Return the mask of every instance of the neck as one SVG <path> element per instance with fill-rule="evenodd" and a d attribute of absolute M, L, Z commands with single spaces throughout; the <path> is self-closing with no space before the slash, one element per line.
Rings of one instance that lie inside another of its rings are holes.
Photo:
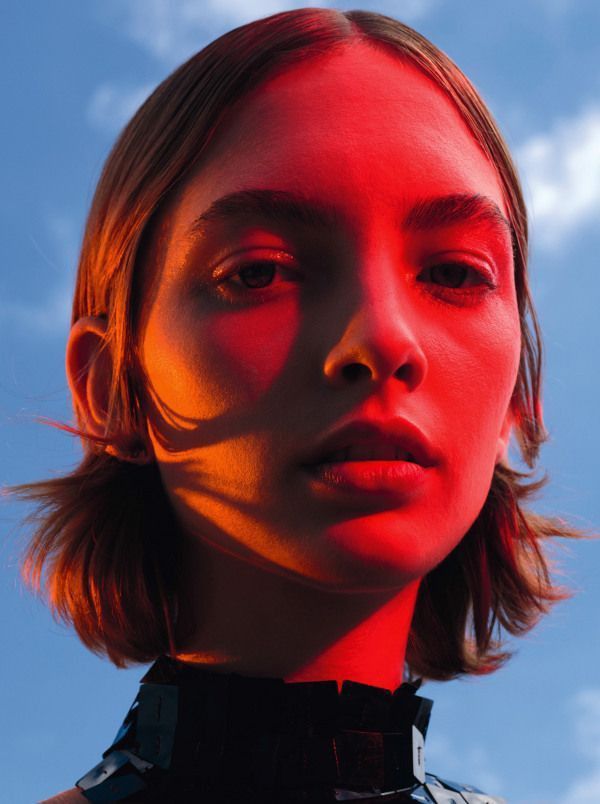
<path fill-rule="evenodd" d="M 419 585 L 417 580 L 395 590 L 355 593 L 325 590 L 262 569 L 218 551 L 204 547 L 200 550 L 195 549 L 188 563 L 189 575 L 196 582 L 187 584 L 189 603 L 196 615 L 196 629 L 180 645 L 177 658 L 183 661 L 203 664 L 213 671 L 234 672 L 251 676 L 283 678 L 287 681 L 336 680 L 340 689 L 344 679 L 394 690 L 402 683 L 406 645 Z"/>

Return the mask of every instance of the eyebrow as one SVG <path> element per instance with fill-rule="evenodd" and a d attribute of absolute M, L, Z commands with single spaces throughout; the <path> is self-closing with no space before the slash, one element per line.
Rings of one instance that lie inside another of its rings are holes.
<path fill-rule="evenodd" d="M 269 189 L 244 189 L 223 196 L 217 199 L 193 221 L 188 233 L 193 236 L 203 236 L 210 222 L 231 223 L 246 217 L 261 217 L 273 222 L 284 224 L 294 223 L 315 229 L 330 230 L 341 227 L 348 221 L 343 213 L 335 205 L 319 200 L 311 199 L 302 193 Z M 416 232 L 425 231 L 461 223 L 482 223 L 491 225 L 513 236 L 513 228 L 498 206 L 491 198 L 478 194 L 451 194 L 418 200 L 400 222 L 405 230 Z"/>

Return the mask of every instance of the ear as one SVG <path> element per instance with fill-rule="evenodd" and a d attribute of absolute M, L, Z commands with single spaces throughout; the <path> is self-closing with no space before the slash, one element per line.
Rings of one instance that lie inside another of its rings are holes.
<path fill-rule="evenodd" d="M 134 433 L 109 432 L 108 405 L 109 393 L 113 370 L 113 361 L 107 338 L 107 323 L 105 317 L 89 316 L 78 319 L 71 329 L 66 347 L 66 373 L 75 408 L 83 425 L 84 430 L 94 436 L 111 438 L 111 443 L 104 448 L 106 452 L 122 460 L 138 464 L 149 463 L 153 456 L 145 443 L 140 446 L 141 438 Z"/>
<path fill-rule="evenodd" d="M 509 444 L 514 424 L 514 416 L 512 410 L 512 406 L 509 406 L 505 417 L 502 426 L 498 439 L 495 464 L 507 462 Z"/>
<path fill-rule="evenodd" d="M 97 316 L 81 317 L 71 328 L 66 349 L 66 373 L 75 408 L 86 431 L 98 436 L 106 437 L 108 398 L 108 394 L 112 373 L 112 361 L 106 339 L 107 325 L 105 318 Z"/>

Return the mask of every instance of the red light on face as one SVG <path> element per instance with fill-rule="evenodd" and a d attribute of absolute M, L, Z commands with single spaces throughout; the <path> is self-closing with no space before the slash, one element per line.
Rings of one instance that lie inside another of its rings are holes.
<path fill-rule="evenodd" d="M 167 248 L 142 340 L 143 361 L 156 399 L 149 426 L 164 482 L 186 531 L 279 572 L 335 588 L 382 588 L 420 578 L 448 554 L 476 519 L 487 494 L 519 365 L 520 337 L 510 238 L 501 188 L 496 174 L 449 99 L 421 71 L 382 52 L 357 46 L 298 64 L 257 87 L 231 111 L 169 215 Z M 302 460 L 308 448 L 343 420 L 359 416 L 377 419 L 404 417 L 427 433 L 440 459 L 435 467 L 379 460 L 337 462 L 308 474 Z"/>

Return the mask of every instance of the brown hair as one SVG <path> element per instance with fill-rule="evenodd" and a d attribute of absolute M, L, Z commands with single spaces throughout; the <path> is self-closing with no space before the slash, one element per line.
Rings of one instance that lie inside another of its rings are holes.
<path fill-rule="evenodd" d="M 522 336 L 520 367 L 511 403 L 519 449 L 531 471 L 546 437 L 540 405 L 542 345 L 526 273 L 528 239 L 527 216 L 518 176 L 505 142 L 480 95 L 451 59 L 416 31 L 390 17 L 370 12 L 307 8 L 276 14 L 237 28 L 216 39 L 171 74 L 144 103 L 121 134 L 105 164 L 89 213 L 77 275 L 71 323 L 84 316 L 105 316 L 113 369 L 109 398 L 109 421 L 116 430 L 141 435 L 144 429 L 135 335 L 143 246 L 163 204 L 196 163 L 229 107 L 269 74 L 357 39 L 413 62 L 446 92 L 497 171 L 512 228 L 515 275 Z M 80 411 L 74 411 L 80 428 L 52 423 L 84 438 L 84 456 L 79 467 L 65 476 L 13 487 L 12 492 L 38 505 L 27 520 L 38 524 L 23 558 L 23 577 L 35 589 L 45 586 L 54 615 L 73 625 L 84 644 L 96 653 L 105 653 L 117 666 L 153 660 L 159 654 L 176 652 L 172 609 L 179 604 L 178 633 L 192 626 L 178 584 L 180 563 L 178 528 L 155 464 L 139 466 L 111 456 L 97 447 L 111 439 L 93 438 L 83 432 Z M 455 550 L 422 580 L 408 645 L 407 661 L 413 673 L 444 680 L 464 673 L 489 673 L 507 659 L 497 629 L 516 634 L 524 633 L 567 592 L 553 584 L 542 544 L 549 536 L 576 536 L 580 533 L 560 520 L 532 514 L 521 505 L 545 483 L 502 463 L 496 467 L 487 500 L 478 518 Z"/>

